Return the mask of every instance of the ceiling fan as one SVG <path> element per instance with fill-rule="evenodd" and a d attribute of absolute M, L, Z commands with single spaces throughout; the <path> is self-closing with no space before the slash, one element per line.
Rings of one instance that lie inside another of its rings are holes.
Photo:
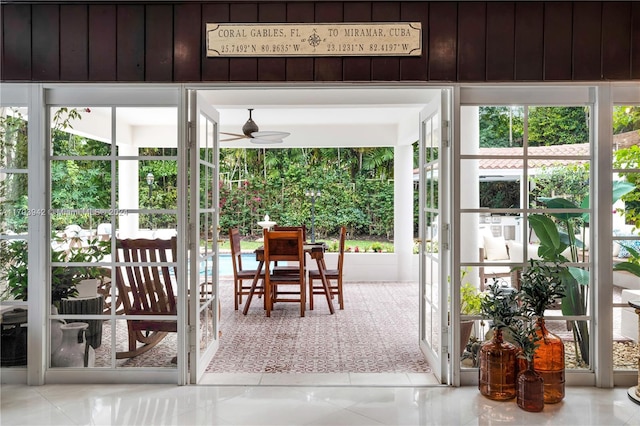
<path fill-rule="evenodd" d="M 242 134 L 237 133 L 219 132 L 224 135 L 233 136 L 226 139 L 221 139 L 221 142 L 243 139 L 249 139 L 250 142 L 257 144 L 271 144 L 282 143 L 284 138 L 290 135 L 291 133 L 275 131 L 259 131 L 259 126 L 252 120 L 252 113 L 253 109 L 249 108 L 249 118 L 243 126 L 242 129 Z"/>

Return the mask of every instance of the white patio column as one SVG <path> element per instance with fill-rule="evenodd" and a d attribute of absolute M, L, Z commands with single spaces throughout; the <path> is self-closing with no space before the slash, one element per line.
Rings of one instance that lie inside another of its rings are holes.
<path fill-rule="evenodd" d="M 461 110 L 460 123 L 460 135 L 461 147 L 460 151 L 466 154 L 477 154 L 479 150 L 479 106 L 463 106 Z M 460 253 L 462 261 L 478 261 L 479 214 L 465 214 L 460 223 L 460 230 L 456 233 L 459 237 Z M 465 200 L 464 207 L 473 208 L 479 207 L 479 160 L 465 160 L 460 166 L 460 199 Z M 473 283 L 478 284 L 479 278 L 476 267 L 476 273 L 468 274 L 467 278 Z"/>
<path fill-rule="evenodd" d="M 412 273 L 413 235 L 413 145 L 403 145 L 394 147 L 394 250 L 397 257 L 397 273 L 398 281 L 418 281 L 418 276 Z"/>
<path fill-rule="evenodd" d="M 139 188 L 138 184 L 139 166 L 139 161 L 135 160 L 127 160 L 118 162 L 118 208 L 122 210 L 135 209 L 139 208 Z M 118 223 L 119 237 L 133 237 L 137 234 L 139 226 L 139 214 L 129 213 L 118 216 Z M 119 154 L 123 156 L 137 156 L 139 153 L 137 147 L 127 144 L 123 144 L 119 146 Z"/>

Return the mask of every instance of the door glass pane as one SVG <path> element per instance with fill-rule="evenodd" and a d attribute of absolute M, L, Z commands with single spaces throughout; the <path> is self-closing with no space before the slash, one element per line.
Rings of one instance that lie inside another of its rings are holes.
<path fill-rule="evenodd" d="M 108 156 L 111 152 L 111 114 L 111 108 L 73 107 L 55 107 L 50 109 L 51 123 L 51 153 L 55 156 Z"/>
<path fill-rule="evenodd" d="M 27 108 L 21 107 L 0 107 L 0 169 L 27 169 L 28 149 L 27 131 L 28 119 Z"/>
<path fill-rule="evenodd" d="M 28 199 L 28 111 L 26 107 L 4 106 L 0 108 L 0 305 L 2 313 L 1 329 L 2 333 L 0 366 L 4 368 L 25 368 L 27 364 L 27 347 L 28 337 L 26 301 L 28 296 L 28 219 L 34 215 L 39 215 L 43 212 L 29 210 Z"/>
<path fill-rule="evenodd" d="M 71 331 L 80 343 L 84 334 L 84 367 L 106 368 L 163 367 L 175 369 L 177 350 L 177 263 L 173 249 L 165 246 L 166 259 L 144 257 L 125 259 L 122 251 L 114 251 L 123 239 L 145 239 L 160 243 L 176 235 L 178 189 L 177 108 L 87 107 L 50 107 L 51 124 L 51 195 L 48 212 L 52 232 L 49 277 L 51 283 L 50 300 L 59 312 L 51 317 L 49 348 L 53 354 L 48 364 L 53 368 L 69 368 L 69 364 L 61 364 L 54 357 L 59 341 L 59 323 L 87 325 L 86 329 Z M 134 301 L 134 294 L 142 294 L 132 286 L 139 281 L 149 295 L 146 303 Z M 124 271 L 119 279 L 116 258 L 120 263 L 120 271 L 135 267 L 140 272 L 138 281 Z M 150 319 L 131 319 L 129 315 L 144 315 Z"/>
<path fill-rule="evenodd" d="M 524 106 L 481 106 L 479 107 L 464 107 L 468 112 L 473 110 L 480 120 L 472 126 L 466 129 L 473 129 L 474 137 L 466 137 L 461 147 L 461 154 L 466 155 L 476 154 L 491 156 L 491 157 L 500 156 L 522 155 L 524 143 Z"/>
<path fill-rule="evenodd" d="M 525 207 L 534 209 L 539 217 L 544 217 L 566 242 L 562 255 L 570 262 L 584 265 L 568 267 L 576 278 L 568 291 L 576 304 L 559 302 L 548 314 L 560 318 L 547 321 L 553 331 L 565 341 L 567 368 L 589 368 L 590 363 L 589 248 L 590 237 L 589 226 L 591 218 L 589 202 L 590 178 L 590 108 L 581 106 L 518 106 L 481 106 L 477 107 L 462 107 L 461 140 L 460 181 L 465 183 L 460 190 L 460 221 L 461 287 L 468 283 L 471 288 L 483 291 L 489 283 L 496 281 L 515 289 L 519 289 L 519 274 L 515 268 L 522 268 L 529 258 L 540 258 L 544 239 L 537 235 L 531 223 L 536 218 L 527 215 Z M 563 320 L 566 315 L 578 316 L 579 320 Z"/>
<path fill-rule="evenodd" d="M 637 361 L 639 332 L 638 327 L 638 316 L 633 308 L 629 306 L 629 301 L 640 299 L 640 291 L 637 284 L 640 280 L 640 132 L 640 106 L 636 105 L 614 106 L 613 113 L 613 139 L 614 143 L 613 164 L 614 202 L 612 208 L 612 234 L 613 242 L 612 253 L 614 266 L 613 277 L 613 338 L 614 369 L 637 370 Z"/>

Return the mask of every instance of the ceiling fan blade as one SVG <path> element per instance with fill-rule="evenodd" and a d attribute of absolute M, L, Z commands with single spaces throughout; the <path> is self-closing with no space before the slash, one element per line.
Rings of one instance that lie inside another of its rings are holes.
<path fill-rule="evenodd" d="M 267 140 L 278 140 L 281 142 L 282 139 L 290 135 L 291 134 L 287 132 L 271 131 L 259 131 L 251 133 L 252 138 L 257 138 Z"/>
<path fill-rule="evenodd" d="M 237 133 L 224 132 L 220 132 L 220 134 L 237 137 L 240 138 L 246 138 L 249 137 L 243 134 Z"/>
<path fill-rule="evenodd" d="M 238 140 L 243 139 L 247 139 L 247 137 L 243 136 L 241 137 L 240 136 L 236 137 L 223 139 L 220 139 L 220 142 L 226 142 Z"/>

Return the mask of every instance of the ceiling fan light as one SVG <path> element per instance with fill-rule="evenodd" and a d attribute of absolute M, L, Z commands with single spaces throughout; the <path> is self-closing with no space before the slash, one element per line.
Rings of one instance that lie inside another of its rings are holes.
<path fill-rule="evenodd" d="M 255 144 L 262 145 L 276 144 L 283 143 L 283 139 L 274 139 L 254 138 L 250 138 L 249 140 L 250 142 Z"/>

